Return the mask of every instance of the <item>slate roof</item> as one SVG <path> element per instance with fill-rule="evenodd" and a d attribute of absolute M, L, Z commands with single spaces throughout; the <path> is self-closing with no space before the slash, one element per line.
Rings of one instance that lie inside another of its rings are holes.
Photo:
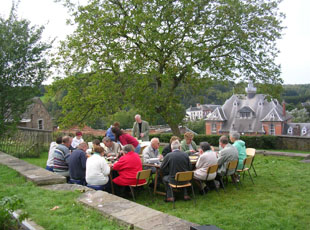
<path fill-rule="evenodd" d="M 289 120 L 291 117 L 287 113 L 283 115 L 283 109 L 281 104 L 275 99 L 268 101 L 264 94 L 255 94 L 255 88 L 250 91 L 251 95 L 237 94 L 232 95 L 228 100 L 226 100 L 222 107 L 213 111 L 212 113 L 207 116 L 206 121 L 223 121 L 223 123 L 220 132 L 227 132 L 234 131 L 246 133 L 264 133 L 263 124 L 262 122 L 283 122 Z M 249 113 L 251 117 L 247 117 Z"/>

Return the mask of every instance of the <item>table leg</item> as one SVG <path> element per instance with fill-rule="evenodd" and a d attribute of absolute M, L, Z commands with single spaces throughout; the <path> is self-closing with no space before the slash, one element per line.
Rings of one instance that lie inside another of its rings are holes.
<path fill-rule="evenodd" d="M 109 176 L 111 185 L 111 190 L 112 194 L 114 194 L 115 195 L 113 183 L 112 178 L 111 172 Z"/>

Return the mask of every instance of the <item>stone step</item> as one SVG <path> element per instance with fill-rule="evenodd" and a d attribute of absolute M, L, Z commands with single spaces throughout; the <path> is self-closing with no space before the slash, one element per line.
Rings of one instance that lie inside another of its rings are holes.
<path fill-rule="evenodd" d="M 16 171 L 21 175 L 27 179 L 25 180 L 31 181 L 38 186 L 45 185 L 57 184 L 66 183 L 66 178 L 60 175 L 58 175 L 54 173 L 35 165 L 29 164 L 29 163 L 12 156 L 2 152 L 0 152 L 0 164 L 6 165 L 10 168 L 14 169 Z"/>

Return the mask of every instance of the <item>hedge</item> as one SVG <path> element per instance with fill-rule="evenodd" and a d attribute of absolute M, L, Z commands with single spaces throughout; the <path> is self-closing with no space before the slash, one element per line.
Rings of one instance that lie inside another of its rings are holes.
<path fill-rule="evenodd" d="M 241 136 L 240 139 L 244 141 L 245 141 L 247 147 L 251 148 L 262 149 L 277 149 L 278 147 L 277 143 L 281 140 L 276 136 L 265 135 L 263 136 Z M 201 142 L 205 141 L 209 143 L 214 146 L 218 146 L 219 144 L 219 139 L 221 135 L 207 135 L 199 134 L 194 136 L 194 139 L 195 143 L 199 144 Z M 172 134 L 150 134 L 150 139 L 154 137 L 155 137 L 159 138 L 161 142 L 165 143 L 169 143 L 171 138 Z"/>

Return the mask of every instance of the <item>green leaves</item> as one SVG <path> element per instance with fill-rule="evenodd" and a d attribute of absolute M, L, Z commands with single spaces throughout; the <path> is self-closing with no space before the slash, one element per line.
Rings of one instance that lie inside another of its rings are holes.
<path fill-rule="evenodd" d="M 131 104 L 149 114 L 158 113 L 169 123 L 179 124 L 184 116 L 184 109 L 180 104 L 180 96 L 176 93 L 183 83 L 190 88 L 194 88 L 205 80 L 234 80 L 250 78 L 256 82 L 268 83 L 272 85 L 281 84 L 279 67 L 273 62 L 278 52 L 274 42 L 281 37 L 281 17 L 277 12 L 278 0 L 263 2 L 259 0 L 247 2 L 239 0 L 225 1 L 220 0 L 202 1 L 185 1 L 143 0 L 129 1 L 115 0 L 111 1 L 93 0 L 86 6 L 75 8 L 74 13 L 77 28 L 73 35 L 64 43 L 60 50 L 63 65 L 70 75 L 80 72 L 108 73 L 118 78 L 115 88 L 120 87 L 113 93 L 122 91 L 123 100 L 117 102 L 118 106 L 122 103 Z M 102 93 L 102 99 L 108 96 Z M 116 97 L 121 94 L 116 93 Z"/>

